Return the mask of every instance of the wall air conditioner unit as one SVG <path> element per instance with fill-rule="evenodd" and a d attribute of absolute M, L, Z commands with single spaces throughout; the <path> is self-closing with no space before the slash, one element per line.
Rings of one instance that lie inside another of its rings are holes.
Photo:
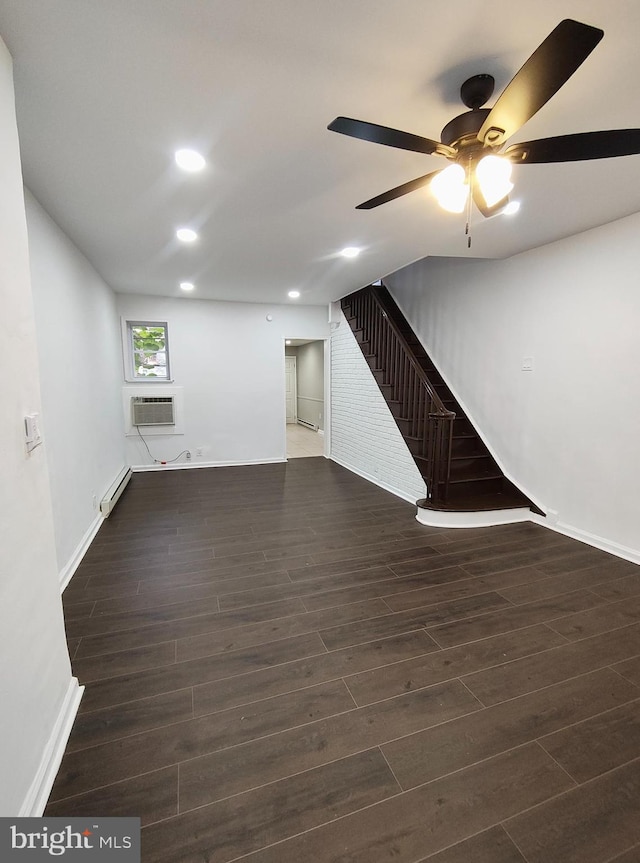
<path fill-rule="evenodd" d="M 164 396 L 162 397 L 131 397 L 131 404 L 132 426 L 150 426 L 175 425 L 174 396 Z"/>

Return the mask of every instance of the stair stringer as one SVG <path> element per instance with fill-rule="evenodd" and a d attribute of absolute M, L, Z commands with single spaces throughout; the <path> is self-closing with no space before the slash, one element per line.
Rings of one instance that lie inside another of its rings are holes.
<path fill-rule="evenodd" d="M 460 397 L 458 390 L 453 386 L 449 377 L 438 360 L 434 358 L 434 354 L 426 343 L 422 335 L 417 329 L 393 290 L 393 286 L 385 281 L 386 288 L 426 352 L 437 365 L 438 372 L 467 417 L 506 479 L 512 483 L 544 513 L 548 510 L 528 489 L 524 488 L 519 479 L 515 477 L 506 469 L 502 460 L 484 433 L 481 426 L 477 421 L 472 411 L 470 411 L 464 399 Z M 526 510 L 528 519 L 545 524 L 544 515 L 535 514 L 530 510 Z M 500 519 L 503 512 L 506 516 L 507 510 L 494 510 L 486 513 L 490 518 L 494 513 L 496 519 Z M 518 517 L 519 510 L 513 510 L 514 521 L 526 520 Z M 487 522 L 488 525 L 507 523 L 511 522 L 497 520 Z M 471 519 L 468 526 L 483 526 Z M 432 513 L 423 513 L 424 517 L 430 517 Z M 425 524 L 436 524 L 431 521 L 424 521 Z M 421 520 L 421 514 L 419 511 L 417 520 Z M 468 515 L 474 516 L 475 512 Z"/>
<path fill-rule="evenodd" d="M 356 339 L 342 311 L 340 311 L 338 325 L 333 325 L 331 336 L 331 459 L 346 468 L 412 504 L 427 493 L 423 479 L 368 365 Z"/>

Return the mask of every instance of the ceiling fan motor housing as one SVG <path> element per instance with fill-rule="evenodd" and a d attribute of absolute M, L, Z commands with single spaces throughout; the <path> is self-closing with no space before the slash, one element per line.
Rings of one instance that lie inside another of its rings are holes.
<path fill-rule="evenodd" d="M 490 98 L 493 93 L 495 85 L 495 79 L 490 74 L 478 74 L 465 80 L 460 89 L 460 97 L 463 103 L 471 110 L 454 118 L 443 129 L 441 135 L 441 142 L 456 149 L 467 149 L 473 145 L 479 145 L 477 135 L 490 112 L 489 109 L 482 108 Z"/>
<path fill-rule="evenodd" d="M 475 142 L 476 145 L 482 146 L 478 140 L 477 135 L 490 111 L 489 109 L 484 109 L 480 108 L 466 112 L 456 117 L 448 123 L 443 129 L 441 133 L 441 142 L 457 149 L 465 146 L 465 141 L 468 146 Z"/>
<path fill-rule="evenodd" d="M 469 108 L 475 110 L 482 107 L 490 99 L 495 87 L 495 79 L 490 75 L 485 73 L 476 75 L 468 79 L 461 85 L 460 92 L 460 96 L 463 103 Z"/>

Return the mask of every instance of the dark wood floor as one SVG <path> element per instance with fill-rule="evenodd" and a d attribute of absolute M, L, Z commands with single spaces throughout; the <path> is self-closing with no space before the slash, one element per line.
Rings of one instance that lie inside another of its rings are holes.
<path fill-rule="evenodd" d="M 138 815 L 142 818 L 144 863 L 222 863 L 240 858 L 248 863 L 415 863 L 632 863 L 640 860 L 640 568 L 531 523 L 465 531 L 418 526 L 414 508 L 321 457 L 276 465 L 138 474 L 102 528 L 63 597 L 74 672 L 87 687 L 46 815 Z"/>

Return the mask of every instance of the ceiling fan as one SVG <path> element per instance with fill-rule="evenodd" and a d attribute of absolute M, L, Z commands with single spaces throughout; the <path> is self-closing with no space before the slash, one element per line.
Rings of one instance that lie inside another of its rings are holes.
<path fill-rule="evenodd" d="M 328 126 L 329 130 L 360 139 L 420 153 L 443 156 L 453 163 L 447 168 L 424 175 L 359 204 L 357 209 L 371 209 L 432 183 L 432 189 L 441 206 L 453 212 L 463 212 L 472 200 L 486 218 L 502 211 L 509 202 L 509 193 L 513 187 L 510 178 L 512 164 L 550 163 L 599 159 L 640 153 L 640 128 L 571 134 L 513 144 L 498 155 L 504 145 L 569 79 L 593 50 L 605 34 L 603 30 L 566 18 L 543 41 L 508 84 L 491 109 L 483 108 L 494 90 L 494 78 L 487 74 L 474 75 L 463 83 L 460 92 L 462 101 L 470 110 L 454 118 L 442 130 L 440 142 L 384 126 L 340 116 Z"/>

